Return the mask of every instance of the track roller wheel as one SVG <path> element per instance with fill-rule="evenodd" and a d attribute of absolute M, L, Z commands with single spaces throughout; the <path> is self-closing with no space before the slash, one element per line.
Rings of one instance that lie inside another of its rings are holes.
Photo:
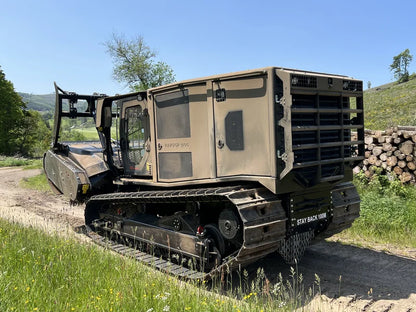
<path fill-rule="evenodd" d="M 207 264 L 210 269 L 215 267 L 221 264 L 221 260 L 225 253 L 225 243 L 223 238 L 218 228 L 215 224 L 209 224 L 205 226 L 206 236 L 209 242 L 208 249 L 208 264 Z"/>

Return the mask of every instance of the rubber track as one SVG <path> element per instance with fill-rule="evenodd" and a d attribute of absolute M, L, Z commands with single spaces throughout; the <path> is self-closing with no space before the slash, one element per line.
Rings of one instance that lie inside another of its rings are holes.
<path fill-rule="evenodd" d="M 188 280 L 195 280 L 200 281 L 205 280 L 211 278 L 212 273 L 206 273 L 190 269 L 171 262 L 167 260 L 153 256 L 149 254 L 109 239 L 101 236 L 91 230 L 87 227 L 85 234 L 93 240 L 97 244 L 105 248 L 107 248 L 122 255 L 127 257 L 132 258 L 144 264 L 157 269 L 165 273 L 179 277 Z"/>
<path fill-rule="evenodd" d="M 284 211 L 277 197 L 262 187 L 258 188 L 250 186 L 231 186 L 233 187 L 204 188 L 183 190 L 155 191 L 148 191 L 128 193 L 112 193 L 93 196 L 88 203 L 95 205 L 102 203 L 126 203 L 130 202 L 151 203 L 165 203 L 195 201 L 205 202 L 222 201 L 229 201 L 233 203 L 239 212 L 243 222 L 243 230 L 251 241 L 244 241 L 242 248 L 226 258 L 222 264 L 208 273 L 196 271 L 153 256 L 142 259 L 141 255 L 146 253 L 106 239 L 91 231 L 87 234 L 97 243 L 123 254 L 137 254 L 136 259 L 153 266 L 165 272 L 187 279 L 208 279 L 224 270 L 229 270 L 241 264 L 245 265 L 258 259 L 277 249 L 279 240 L 284 238 L 286 218 Z M 260 232 L 266 223 L 272 230 L 267 233 Z M 260 216 L 258 211 L 259 207 L 270 207 Z"/>

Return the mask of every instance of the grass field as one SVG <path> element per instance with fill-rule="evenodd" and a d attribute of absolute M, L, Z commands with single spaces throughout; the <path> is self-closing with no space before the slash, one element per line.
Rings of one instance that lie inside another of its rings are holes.
<path fill-rule="evenodd" d="M 367 90 L 364 93 L 365 126 L 367 129 L 378 130 L 384 130 L 391 126 L 412 126 L 416 125 L 416 114 L 414 113 L 416 110 L 416 79 L 413 79 L 405 83 L 398 84 L 397 82 L 388 84 Z"/>
<path fill-rule="evenodd" d="M 80 243 L 73 238 L 67 239 L 54 235 L 50 236 L 37 229 L 23 227 L 0 219 L 0 311 L 211 311 L 291 311 L 300 306 L 304 292 L 300 285 L 301 281 L 293 271 L 293 280 L 287 282 L 281 281 L 268 288 L 264 287 L 264 280 L 260 272 L 257 280 L 250 284 L 243 278 L 242 283 L 225 292 L 219 281 L 214 281 L 208 293 L 208 286 L 202 282 L 187 283 L 161 273 L 143 265 L 134 260 L 111 253 L 94 245 Z"/>
<path fill-rule="evenodd" d="M 360 174 L 355 177 L 355 184 L 357 187 L 362 201 L 361 206 L 360 217 L 353 224 L 351 228 L 343 232 L 341 236 L 359 240 L 363 238 L 369 242 L 389 244 L 405 247 L 416 247 L 416 190 L 415 186 L 409 185 L 402 185 L 399 180 L 389 181 L 386 176 L 380 175 L 376 175 L 370 180 Z"/>

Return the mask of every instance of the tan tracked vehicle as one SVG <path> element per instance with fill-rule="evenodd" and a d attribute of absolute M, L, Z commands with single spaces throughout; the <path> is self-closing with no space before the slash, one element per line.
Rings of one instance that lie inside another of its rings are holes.
<path fill-rule="evenodd" d="M 188 264 L 175 267 L 176 274 L 192 278 L 225 265 L 232 267 L 249 263 L 277 250 L 288 263 L 299 259 L 307 245 L 316 237 L 327 237 L 350 226 L 359 215 L 359 196 L 352 182 L 352 169 L 364 156 L 363 100 L 362 82 L 349 77 L 271 67 L 178 82 L 140 92 L 114 96 L 69 94 L 56 86 L 56 104 L 53 146 L 44 156 L 45 171 L 53 188 L 76 202 L 86 201 L 85 222 L 91 230 L 114 241 L 114 248 L 122 250 L 137 248 L 137 258 L 153 263 L 162 269 L 169 265 Z M 99 142 L 64 142 L 60 137 L 60 125 L 64 118 L 74 119 L 81 118 L 94 120 Z M 123 247 L 120 242 L 128 243 L 128 247 Z M 151 250 L 151 256 L 142 253 Z"/>

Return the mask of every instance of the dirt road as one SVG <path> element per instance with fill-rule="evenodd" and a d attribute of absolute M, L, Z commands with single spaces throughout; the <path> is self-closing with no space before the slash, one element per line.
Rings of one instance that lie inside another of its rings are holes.
<path fill-rule="evenodd" d="M 403 252 L 397 249 L 389 253 L 346 245 L 332 241 L 323 241 L 309 247 L 297 269 L 303 275 L 306 290 L 315 283 L 315 274 L 319 276 L 322 296 L 317 296 L 303 308 L 307 311 L 416 311 L 416 250 L 406 250 L 407 257 L 402 256 Z M 70 206 L 66 199 L 53 195 L 19 188 L 19 181 L 23 178 L 39 174 L 41 170 L 23 170 L 19 168 L 0 168 L 0 217 L 26 225 L 38 226 L 48 232 L 55 232 L 65 235 L 82 236 L 73 232 L 72 228 L 83 224 L 83 206 Z M 275 281 L 280 271 L 286 279 L 290 274 L 289 269 L 277 255 L 272 255 L 248 267 L 249 273 L 253 276 L 259 266 L 264 267 L 266 275 L 271 282 Z M 379 251 L 384 246 L 378 246 Z"/>
<path fill-rule="evenodd" d="M 44 229 L 49 232 L 57 232 L 65 235 L 68 234 L 72 235 L 72 227 L 83 224 L 83 206 L 71 206 L 63 197 L 55 195 L 51 193 L 45 193 L 21 188 L 18 183 L 24 178 L 40 174 L 41 169 L 29 170 L 23 170 L 20 168 L 0 168 L 0 217 L 9 220 L 26 225 L 32 225 Z"/>

